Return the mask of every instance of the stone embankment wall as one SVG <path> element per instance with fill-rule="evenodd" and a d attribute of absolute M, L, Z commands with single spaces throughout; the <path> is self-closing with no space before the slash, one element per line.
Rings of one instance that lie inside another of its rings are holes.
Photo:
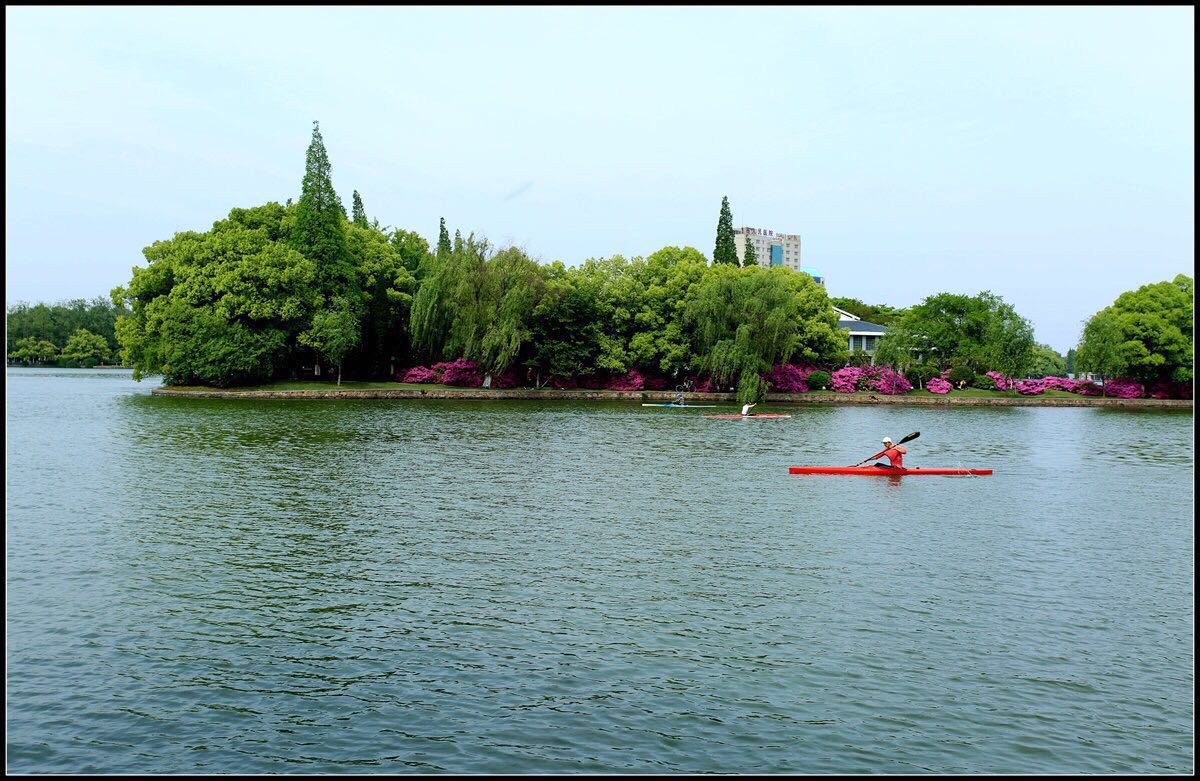
<path fill-rule="evenodd" d="M 161 387 L 152 391 L 154 395 L 208 398 L 246 399 L 298 399 L 327 398 L 354 399 L 449 399 L 616 400 L 647 402 L 670 402 L 677 394 L 667 391 L 637 391 L 529 389 L 440 388 L 422 389 L 408 388 L 386 389 L 231 390 Z M 943 407 L 952 406 L 1012 406 L 1153 408 L 1192 409 L 1193 402 L 1189 400 L 1103 398 L 1099 397 L 975 397 L 948 395 L 944 397 L 918 396 L 891 396 L 867 393 L 847 394 L 794 394 L 780 393 L 767 395 L 766 403 L 855 405 L 894 404 Z M 734 404 L 736 400 L 734 393 L 688 393 L 685 402 L 696 404 L 719 402 Z"/>

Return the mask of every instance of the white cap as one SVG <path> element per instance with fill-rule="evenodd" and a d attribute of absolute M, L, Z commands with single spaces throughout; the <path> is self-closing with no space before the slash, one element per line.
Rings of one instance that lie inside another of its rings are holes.
<path fill-rule="evenodd" d="M 884 437 L 881 441 L 882 443 L 891 444 L 892 444 L 892 441 L 890 437 Z"/>

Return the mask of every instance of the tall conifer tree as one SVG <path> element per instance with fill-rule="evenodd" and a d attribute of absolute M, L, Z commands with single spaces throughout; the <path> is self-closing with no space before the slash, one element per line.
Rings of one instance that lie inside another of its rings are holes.
<path fill-rule="evenodd" d="M 327 297 L 347 294 L 354 280 L 354 267 L 347 248 L 345 232 L 345 210 L 332 185 L 330 164 L 318 123 L 314 122 L 312 137 L 306 156 L 306 168 L 291 241 L 293 248 L 312 260 L 316 265 L 321 292 Z"/>
<path fill-rule="evenodd" d="M 352 220 L 358 227 L 369 227 L 369 224 L 361 197 L 357 190 L 354 190 L 352 204 Z"/>
<path fill-rule="evenodd" d="M 743 266 L 754 266 L 758 265 L 757 255 L 754 242 L 749 235 L 744 236 L 745 244 L 745 249 L 743 261 Z"/>
<path fill-rule="evenodd" d="M 723 199 L 717 227 L 716 240 L 713 258 L 714 263 L 726 263 L 737 265 L 738 261 L 735 242 L 732 216 L 727 195 Z"/>
<path fill-rule="evenodd" d="M 463 242 L 460 231 L 456 228 L 454 239 L 453 251 L 457 253 L 461 252 L 463 248 Z"/>
<path fill-rule="evenodd" d="M 445 219 L 440 217 L 439 236 L 437 246 L 437 257 L 443 257 L 449 254 L 452 249 L 449 234 L 445 224 Z"/>

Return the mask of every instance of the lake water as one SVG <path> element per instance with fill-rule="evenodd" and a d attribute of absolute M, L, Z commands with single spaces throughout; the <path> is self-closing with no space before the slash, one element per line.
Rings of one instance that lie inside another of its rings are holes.
<path fill-rule="evenodd" d="M 1155 773 L 1193 771 L 1193 560 L 1192 414 L 1072 408 L 792 407 L 790 420 L 705 420 L 700 413 L 619 403 L 362 400 L 224 401 L 153 397 L 125 371 L 9 370 L 7 376 L 7 768 L 13 772 L 619 772 Z M 908 465 L 993 467 L 993 477 L 789 477 L 789 464 L 851 464 L 872 453 L 879 439 L 915 430 Z"/>

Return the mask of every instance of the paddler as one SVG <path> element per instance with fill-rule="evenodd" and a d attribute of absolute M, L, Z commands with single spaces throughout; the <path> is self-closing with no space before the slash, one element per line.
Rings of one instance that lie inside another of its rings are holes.
<path fill-rule="evenodd" d="M 747 417 L 751 416 L 750 409 L 758 405 L 755 403 L 748 403 L 743 406 L 741 413 L 742 417 Z"/>
<path fill-rule="evenodd" d="M 678 406 L 685 406 L 685 397 L 683 391 L 678 391 L 672 403 Z"/>
<path fill-rule="evenodd" d="M 855 465 L 858 466 L 868 461 L 884 457 L 888 458 L 889 464 L 876 463 L 872 466 L 887 468 L 903 469 L 903 455 L 907 453 L 906 449 L 900 446 L 894 445 L 890 437 L 885 437 L 880 441 L 884 446 L 883 450 L 876 454 L 867 458 Z"/>

